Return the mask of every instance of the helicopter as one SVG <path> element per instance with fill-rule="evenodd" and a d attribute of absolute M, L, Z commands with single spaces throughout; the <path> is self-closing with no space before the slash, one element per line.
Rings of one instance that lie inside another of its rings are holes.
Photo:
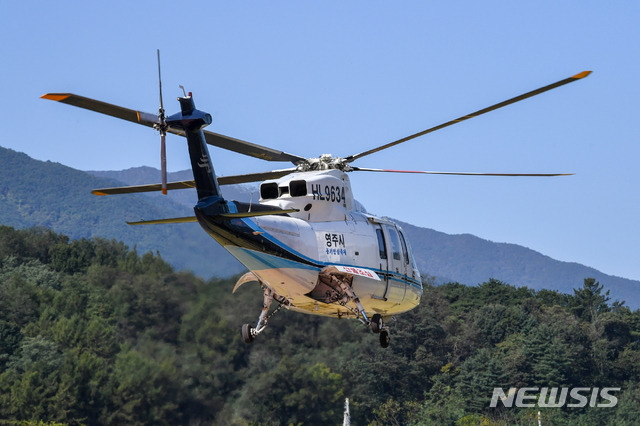
<path fill-rule="evenodd" d="M 357 167 L 351 164 L 364 157 L 497 109 L 587 77 L 592 71 L 585 71 L 504 101 L 386 144 L 344 158 L 327 154 L 308 158 L 205 130 L 212 122 L 212 116 L 196 108 L 192 92 L 186 93 L 181 85 L 183 96 L 178 97 L 180 112 L 165 116 L 160 75 L 160 55 L 158 50 L 159 103 L 158 114 L 153 114 L 127 108 L 69 93 L 46 93 L 42 98 L 90 110 L 153 128 L 160 133 L 161 183 L 92 190 L 96 196 L 173 190 L 196 188 L 197 198 L 193 216 L 126 222 L 131 225 L 144 225 L 197 222 L 215 240 L 249 270 L 236 281 L 233 292 L 250 281 L 259 284 L 263 293 L 263 305 L 255 325 L 244 324 L 241 331 L 243 340 L 249 344 L 265 330 L 270 319 L 283 308 L 300 313 L 359 320 L 379 337 L 380 345 L 385 349 L 390 343 L 388 320 L 417 306 L 423 293 L 423 285 L 410 244 L 401 227 L 391 220 L 370 215 L 354 198 L 348 172 L 365 172 L 487 176 L 530 176 L 539 177 L 566 176 L 572 173 L 486 173 L 396 170 Z M 207 145 L 272 162 L 290 162 L 294 167 L 234 176 L 217 176 Z M 186 137 L 194 180 L 167 183 L 166 170 L 166 133 Z M 256 203 L 225 200 L 219 186 L 260 181 L 260 200 Z M 278 306 L 271 310 L 274 300 Z"/>

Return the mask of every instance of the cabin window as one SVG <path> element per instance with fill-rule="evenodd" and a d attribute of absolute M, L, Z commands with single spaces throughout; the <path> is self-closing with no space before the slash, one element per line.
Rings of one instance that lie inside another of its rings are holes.
<path fill-rule="evenodd" d="M 376 231 L 377 238 L 378 242 L 379 253 L 380 259 L 387 259 L 387 255 L 386 248 L 385 239 L 381 228 L 377 228 Z"/>
<path fill-rule="evenodd" d="M 295 180 L 290 182 L 289 186 L 290 190 L 291 197 L 306 196 L 307 194 L 307 182 L 304 180 Z"/>
<path fill-rule="evenodd" d="M 280 196 L 289 194 L 289 187 L 287 186 L 280 186 L 279 189 L 279 194 Z"/>
<path fill-rule="evenodd" d="M 400 230 L 399 233 L 402 249 L 405 262 L 408 265 L 410 262 L 407 246 L 406 241 L 402 232 Z"/>
<path fill-rule="evenodd" d="M 400 242 L 397 231 L 394 227 L 390 226 L 385 226 L 388 232 L 390 237 L 392 248 L 392 255 L 394 260 L 401 260 L 401 253 Z"/>
<path fill-rule="evenodd" d="M 277 183 L 273 182 L 271 183 L 265 183 L 261 185 L 260 190 L 260 194 L 262 199 L 274 199 L 278 197 L 278 188 Z"/>

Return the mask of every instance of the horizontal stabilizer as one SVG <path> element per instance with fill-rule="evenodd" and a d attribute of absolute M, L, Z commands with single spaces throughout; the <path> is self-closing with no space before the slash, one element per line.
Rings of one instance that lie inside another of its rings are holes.
<path fill-rule="evenodd" d="M 275 215 L 286 214 L 300 211 L 297 209 L 285 209 L 283 210 L 272 210 L 260 211 L 248 212 L 228 213 L 219 215 L 226 218 L 244 218 L 260 216 L 271 215 Z"/>
<path fill-rule="evenodd" d="M 297 209 L 286 209 L 282 210 L 273 210 L 249 212 L 229 213 L 220 214 L 218 216 L 226 218 L 244 218 L 260 216 L 286 214 L 300 211 Z M 142 221 L 130 222 L 125 222 L 129 225 L 140 225 L 163 224 L 188 223 L 197 222 L 197 219 L 194 215 L 189 217 L 185 217 L 164 219 Z"/>
<path fill-rule="evenodd" d="M 163 224 L 184 223 L 188 223 L 197 222 L 197 219 L 194 215 L 189 217 L 171 218 L 167 219 L 149 220 L 145 221 L 125 222 L 129 225 L 138 225 L 159 224 Z"/>

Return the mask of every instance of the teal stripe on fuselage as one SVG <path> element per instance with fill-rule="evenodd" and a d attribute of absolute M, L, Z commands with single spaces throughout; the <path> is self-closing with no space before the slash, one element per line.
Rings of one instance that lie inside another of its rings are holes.
<path fill-rule="evenodd" d="M 280 256 L 275 256 L 270 254 L 236 246 L 225 247 L 242 263 L 250 270 L 277 269 L 287 268 L 313 270 L 320 271 L 322 267 L 318 267 L 288 259 Z"/>

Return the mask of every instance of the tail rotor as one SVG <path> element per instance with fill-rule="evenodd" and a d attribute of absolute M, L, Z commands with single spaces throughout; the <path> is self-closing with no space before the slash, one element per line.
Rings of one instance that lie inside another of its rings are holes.
<path fill-rule="evenodd" d="M 157 53 L 158 70 L 159 92 L 159 99 L 158 120 L 154 127 L 160 132 L 160 145 L 161 167 L 161 174 L 162 184 L 161 188 L 162 194 L 167 195 L 167 181 L 166 158 L 166 135 L 167 127 L 165 113 L 163 106 L 162 85 L 161 78 L 160 55 L 160 51 L 158 48 Z"/>

